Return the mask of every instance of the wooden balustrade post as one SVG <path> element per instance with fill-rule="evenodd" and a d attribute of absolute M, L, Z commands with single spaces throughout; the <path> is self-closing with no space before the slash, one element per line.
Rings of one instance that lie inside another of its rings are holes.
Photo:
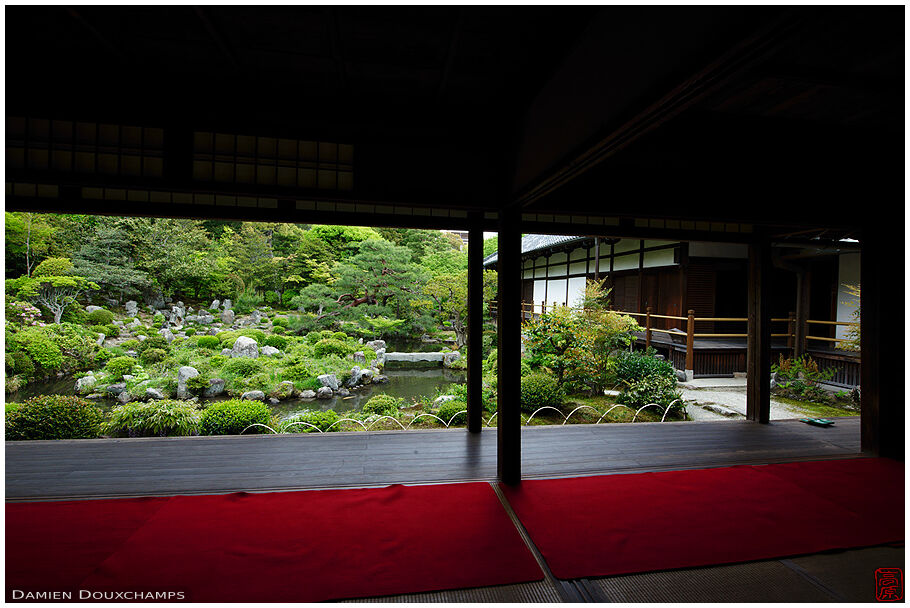
<path fill-rule="evenodd" d="M 788 317 L 789 318 L 788 325 L 788 348 L 791 352 L 791 356 L 796 357 L 795 346 L 796 320 L 796 312 L 790 311 Z"/>
<path fill-rule="evenodd" d="M 648 306 L 646 309 L 646 326 L 645 341 L 646 349 L 650 348 L 652 336 L 651 327 L 651 315 L 652 307 Z"/>
<path fill-rule="evenodd" d="M 686 355 L 685 372 L 687 381 L 694 379 L 694 344 L 695 322 L 695 311 L 689 308 L 688 312 L 687 327 L 686 350 Z"/>
<path fill-rule="evenodd" d="M 542 315 L 546 314 L 546 301 L 544 300 L 542 301 L 541 302 L 541 315 Z"/>

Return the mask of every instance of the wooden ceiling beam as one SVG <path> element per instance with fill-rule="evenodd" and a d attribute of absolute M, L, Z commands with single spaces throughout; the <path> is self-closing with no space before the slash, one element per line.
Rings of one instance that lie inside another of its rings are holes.
<path fill-rule="evenodd" d="M 193 8 L 195 14 L 200 20 L 209 36 L 229 62 L 236 67 L 240 67 L 241 63 L 236 53 L 224 35 L 214 23 L 204 9 L 198 5 Z"/>

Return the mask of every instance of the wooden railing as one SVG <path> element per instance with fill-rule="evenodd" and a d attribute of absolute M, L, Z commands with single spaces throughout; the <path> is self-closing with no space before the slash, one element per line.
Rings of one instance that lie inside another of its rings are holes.
<path fill-rule="evenodd" d="M 647 307 L 644 313 L 625 311 L 613 308 L 614 312 L 637 318 L 645 334 L 645 347 L 651 346 L 653 332 L 662 333 L 671 336 L 671 340 L 681 344 L 684 336 L 686 347 L 685 370 L 694 370 L 694 361 L 695 355 L 694 342 L 696 338 L 748 338 L 748 333 L 698 333 L 695 329 L 697 323 L 711 323 L 716 322 L 748 324 L 748 318 L 734 317 L 695 317 L 695 310 L 689 310 L 687 316 L 662 315 L 653 313 L 651 307 Z M 785 318 L 772 318 L 770 323 L 778 325 L 786 324 L 786 331 L 771 334 L 771 338 L 787 338 L 787 348 L 796 354 L 797 324 L 796 314 L 792 312 Z M 544 301 L 538 303 L 522 302 L 523 318 L 531 318 L 544 314 L 549 310 L 566 304 L 548 304 Z M 674 329 L 665 329 L 654 327 L 653 320 L 675 321 L 684 322 L 686 330 Z M 806 324 L 837 326 L 854 326 L 857 322 L 807 320 Z M 836 343 L 848 341 L 850 339 L 807 335 L 809 332 L 803 332 L 804 339 Z M 489 303 L 491 314 L 496 315 L 497 302 L 493 301 Z M 583 308 L 572 307 L 573 310 L 579 311 Z"/>

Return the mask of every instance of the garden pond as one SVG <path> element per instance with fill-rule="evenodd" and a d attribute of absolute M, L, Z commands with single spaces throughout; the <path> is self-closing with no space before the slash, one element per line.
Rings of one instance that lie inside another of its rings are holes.
<path fill-rule="evenodd" d="M 430 369 L 387 369 L 383 372 L 389 379 L 388 383 L 369 385 L 353 392 L 347 397 L 334 396 L 330 399 L 289 399 L 270 406 L 272 413 L 284 418 L 302 410 L 333 410 L 339 413 L 359 411 L 364 403 L 375 395 L 384 394 L 404 399 L 408 404 L 422 397 L 431 399 L 438 393 L 443 393 L 449 385 L 466 383 L 466 372 L 451 370 L 436 366 Z M 50 394 L 75 395 L 75 380 L 70 377 L 51 381 L 32 383 L 13 393 L 7 393 L 7 402 L 21 402 L 31 397 Z M 116 399 L 100 399 L 92 401 L 106 411 L 119 404 Z M 206 400 L 206 402 L 228 400 L 229 396 Z"/>

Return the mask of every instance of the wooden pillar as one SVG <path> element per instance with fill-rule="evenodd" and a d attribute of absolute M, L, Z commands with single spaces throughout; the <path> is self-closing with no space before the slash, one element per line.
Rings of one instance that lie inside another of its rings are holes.
<path fill-rule="evenodd" d="M 795 311 L 790 311 L 788 317 L 788 328 L 787 332 L 788 336 L 787 341 L 788 349 L 790 350 L 791 356 L 796 356 L 795 351 L 795 336 L 797 320 Z"/>
<path fill-rule="evenodd" d="M 794 348 L 794 357 L 802 356 L 806 351 L 808 342 L 806 338 L 808 327 L 807 319 L 809 315 L 810 297 L 811 275 L 808 269 L 804 267 L 797 272 L 797 293 Z"/>
<path fill-rule="evenodd" d="M 899 306 L 894 306 L 895 298 L 903 292 L 903 249 L 894 245 L 900 239 L 886 239 L 877 234 L 871 239 L 862 238 L 861 261 L 861 300 L 860 304 L 861 358 L 861 448 L 865 453 L 904 460 L 905 401 L 904 388 L 904 348 L 894 345 L 893 340 L 900 341 L 904 333 L 904 319 Z M 887 318 L 887 335 L 883 324 Z M 886 295 L 891 306 L 886 308 Z"/>
<path fill-rule="evenodd" d="M 483 308 L 483 231 L 480 214 L 471 214 L 469 227 L 468 268 L 468 307 L 467 320 L 468 324 L 467 399 L 467 425 L 469 432 L 476 433 L 481 432 L 483 411 L 482 396 L 482 370 Z"/>
<path fill-rule="evenodd" d="M 650 348 L 652 336 L 651 325 L 651 315 L 652 307 L 648 306 L 646 310 L 646 322 L 645 343 L 646 349 Z"/>
<path fill-rule="evenodd" d="M 499 302 L 498 339 L 497 436 L 497 465 L 498 477 L 503 483 L 517 484 L 521 477 L 520 359 L 521 343 L 521 238 L 520 215 L 519 210 L 505 209 L 500 212 L 498 241 L 499 270 L 498 279 Z"/>
<path fill-rule="evenodd" d="M 600 238 L 595 236 L 594 243 L 594 254 L 595 260 L 594 279 L 599 281 L 600 275 L 599 270 L 600 248 Z"/>
<path fill-rule="evenodd" d="M 690 381 L 694 379 L 694 341 L 695 319 L 695 312 L 693 309 L 689 309 L 687 315 L 686 361 L 685 364 L 685 370 L 686 380 Z"/>
<path fill-rule="evenodd" d="M 770 415 L 771 324 L 770 319 L 770 298 L 772 262 L 770 242 L 765 238 L 749 244 L 748 329 L 747 360 L 747 392 L 746 419 L 768 424 Z"/>

